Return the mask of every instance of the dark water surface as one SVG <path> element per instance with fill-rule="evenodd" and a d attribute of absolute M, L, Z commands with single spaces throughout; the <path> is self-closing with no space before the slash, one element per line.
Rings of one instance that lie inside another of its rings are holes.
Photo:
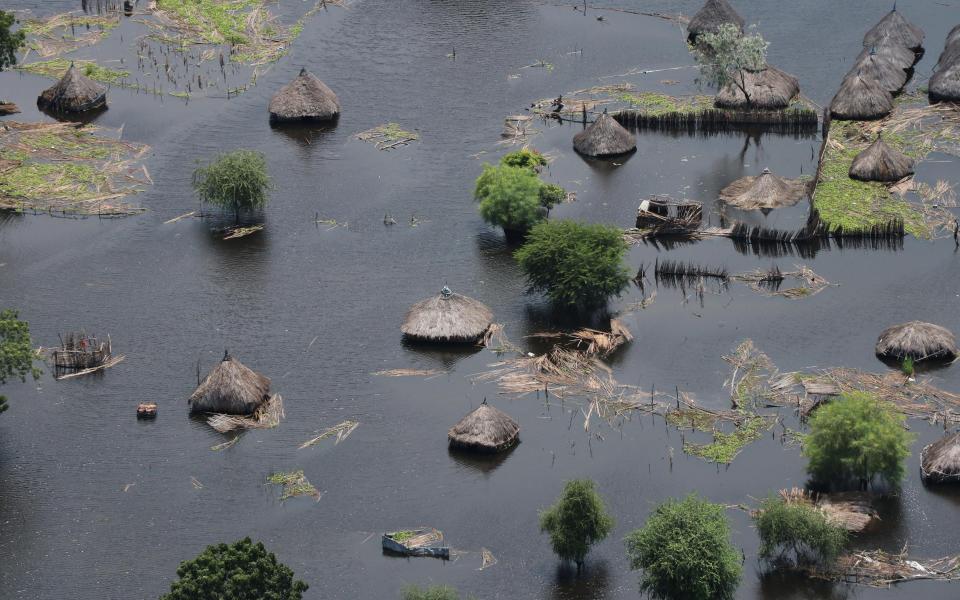
<path fill-rule="evenodd" d="M 499 231 L 483 225 L 472 200 L 472 184 L 484 160 L 494 161 L 509 148 L 497 144 L 504 116 L 520 112 L 534 100 L 602 83 L 601 76 L 692 64 L 678 28 L 666 20 L 608 11 L 577 12 L 527 1 L 363 0 L 316 15 L 288 55 L 239 98 L 180 101 L 115 89 L 98 124 L 124 128 L 124 137 L 153 146 L 147 165 L 156 184 L 138 198 L 150 211 L 139 217 L 100 221 L 13 215 L 0 222 L 0 306 L 19 307 L 38 344 L 54 345 L 60 332 L 80 327 L 110 336 L 125 361 L 102 376 L 4 386 L 12 407 L 0 420 L 0 598 L 155 598 L 169 587 L 178 562 L 219 541 L 258 537 L 311 586 L 307 598 L 394 598 L 403 583 L 447 582 L 482 598 L 633 598 L 638 578 L 628 570 L 621 540 L 663 499 L 696 491 L 716 502 L 741 503 L 806 481 L 799 449 L 769 438 L 752 445 L 727 469 L 681 454 L 681 435 L 658 419 L 636 416 L 619 430 L 593 423 L 604 439 L 587 440 L 578 406 L 530 397 L 495 401 L 521 423 L 523 443 L 498 463 L 469 461 L 446 450 L 446 429 L 496 388 L 470 380 L 497 358 L 489 352 L 461 353 L 406 347 L 397 329 L 409 305 L 447 285 L 489 304 L 513 341 L 548 325 L 542 299 L 529 295 Z M 624 318 L 637 339 L 613 358 L 614 375 L 623 383 L 688 390 L 709 406 L 727 406 L 725 353 L 749 337 L 784 370 L 840 365 L 880 371 L 871 348 L 881 328 L 916 317 L 956 329 L 960 271 L 953 243 L 908 240 L 901 251 L 823 249 L 813 259 L 742 254 L 726 239 L 664 251 L 640 245 L 628 257 L 634 269 L 660 256 L 724 266 L 733 271 L 807 264 L 837 286 L 803 300 L 761 297 L 742 285 L 686 302 L 677 290 L 660 289 L 653 306 Z M 630 226 L 639 198 L 655 192 L 711 201 L 730 180 L 769 167 L 785 177 L 813 173 L 818 137 L 640 134 L 638 152 L 619 166 L 586 162 L 573 153 L 569 140 L 579 127 L 542 125 L 533 145 L 555 158 L 545 177 L 577 192 L 577 202 L 556 208 L 553 215 Z M 827 103 L 858 49 L 863 32 L 889 9 L 889 2 L 823 0 L 788 3 L 738 0 L 735 6 L 771 40 L 770 62 L 798 76 L 805 94 Z M 262 234 L 224 243 L 197 220 L 162 223 L 196 207 L 188 181 L 197 161 L 240 146 L 265 152 L 276 184 Z M 272 380 L 285 399 L 287 420 L 275 430 L 249 432 L 227 451 L 209 449 L 227 439 L 186 415 L 198 358 L 208 369 L 226 348 Z M 902 493 L 885 514 L 885 530 L 857 544 L 898 551 L 906 542 L 925 558 L 955 553 L 960 494 L 923 488 L 917 469 L 919 449 L 942 432 L 916 421 L 917 440 Z M 574 477 L 594 478 L 617 519 L 615 533 L 593 551 L 581 577 L 557 565 L 535 516 Z M 755 558 L 758 540 L 745 513 L 730 510 L 736 544 L 747 553 L 740 599 L 957 598 L 958 587 L 926 581 L 887 591 L 761 576 Z M 336 91 L 345 109 L 335 129 L 310 132 L 270 129 L 265 104 L 304 65 Z M 437 526 L 463 555 L 454 562 L 383 557 L 375 533 L 422 524 Z M 950 27 L 960 20 L 959 0 L 901 2 L 898 8 L 927 31 L 927 57 L 918 65 L 915 83 L 925 81 Z M 422 141 L 392 152 L 379 152 L 353 135 L 390 120 L 418 130 Z M 323 494 L 319 502 L 301 498 L 282 502 L 264 480 L 271 471 L 301 468 Z M 0 93 L 25 109 L 19 120 L 48 119 L 31 107 L 47 79 L 3 72 Z M 650 89 L 694 91 L 692 69 L 635 77 Z M 302 442 L 346 418 L 362 423 L 348 440 L 297 450 Z M 611 3 L 632 10 L 693 13 L 700 1 Z M 76 1 L 7 0 L 3 8 L 32 8 L 41 15 L 80 7 Z M 387 368 L 445 369 L 448 373 L 429 380 L 383 378 L 370 373 Z M 139 401 L 156 401 L 161 408 L 156 422 L 136 422 L 133 409 Z M 960 371 L 955 367 L 934 373 L 937 384 L 960 391 Z M 928 177 L 958 179 L 956 167 L 937 162 Z M 500 564 L 480 572 L 480 548 L 490 548 Z M 610 307 L 615 310 L 642 298 L 635 288 Z M 332 229 L 313 223 L 317 214 L 349 225 Z M 520 68 L 542 58 L 555 68 Z M 399 224 L 384 228 L 385 212 Z"/>

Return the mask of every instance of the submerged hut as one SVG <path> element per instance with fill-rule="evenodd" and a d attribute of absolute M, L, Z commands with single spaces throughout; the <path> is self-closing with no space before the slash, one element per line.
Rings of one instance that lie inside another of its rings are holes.
<path fill-rule="evenodd" d="M 886 38 L 917 53 L 922 52 L 923 48 L 924 33 L 922 29 L 912 24 L 898 12 L 895 7 L 872 28 L 865 35 L 863 41 L 865 46 L 877 45 L 879 41 Z"/>
<path fill-rule="evenodd" d="M 887 328 L 880 334 L 875 349 L 877 356 L 901 360 L 908 358 L 917 361 L 929 359 L 954 359 L 957 354 L 956 342 L 953 333 L 947 329 L 938 325 L 917 321 L 913 321 Z"/>
<path fill-rule="evenodd" d="M 856 58 L 857 63 L 865 57 L 873 53 L 881 60 L 885 60 L 905 70 L 911 69 L 918 59 L 917 54 L 899 44 L 888 36 L 880 38 L 877 43 L 865 47 Z"/>
<path fill-rule="evenodd" d="M 845 120 L 873 120 L 883 118 L 893 110 L 893 95 L 879 83 L 872 79 L 864 77 L 861 72 L 847 76 L 830 104 L 830 113 L 833 118 Z"/>
<path fill-rule="evenodd" d="M 930 78 L 928 86 L 928 93 L 930 102 L 960 102 L 960 46 L 954 53 L 952 62 L 940 65 Z"/>
<path fill-rule="evenodd" d="M 401 327 L 402 334 L 411 340 L 425 342 L 450 343 L 475 343 L 484 336 L 492 324 L 493 316 L 489 308 L 477 300 L 453 292 L 444 285 L 439 295 L 418 302 L 410 308 Z"/>
<path fill-rule="evenodd" d="M 231 415 L 251 415 L 262 405 L 269 400 L 270 379 L 253 371 L 225 351 L 224 357 L 211 371 L 189 398 L 191 412 L 217 413 Z"/>
<path fill-rule="evenodd" d="M 84 112 L 106 107 L 106 87 L 90 79 L 84 75 L 72 64 L 57 83 L 42 92 L 38 98 L 37 103 L 40 109 L 58 112 Z"/>
<path fill-rule="evenodd" d="M 306 121 L 328 121 L 338 117 L 341 109 L 337 95 L 318 78 L 303 67 L 298 76 L 291 82 L 283 87 L 272 97 L 269 105 L 270 121 L 275 122 Z"/>
<path fill-rule="evenodd" d="M 960 432 L 956 432 L 924 447 L 921 452 L 921 475 L 925 483 L 953 483 L 960 482 Z"/>
<path fill-rule="evenodd" d="M 451 447 L 482 452 L 498 452 L 508 449 L 518 442 L 520 429 L 518 424 L 507 414 L 489 405 L 484 398 L 483 403 L 464 417 L 448 431 L 448 439 Z"/>
<path fill-rule="evenodd" d="M 876 50 L 872 48 L 869 52 L 858 59 L 846 77 L 853 77 L 859 74 L 866 79 L 873 79 L 884 89 L 892 94 L 898 93 L 904 86 L 909 78 L 907 71 L 899 65 L 890 60 L 882 58 L 877 54 Z"/>
<path fill-rule="evenodd" d="M 742 31 L 744 24 L 744 20 L 733 8 L 727 0 L 707 0 L 703 7 L 691 18 L 687 26 L 688 38 L 689 43 L 695 43 L 698 35 L 705 32 L 715 33 L 723 23 L 731 23 L 735 25 Z"/>
<path fill-rule="evenodd" d="M 877 139 L 867 148 L 861 152 L 854 158 L 849 171 L 849 176 L 853 179 L 864 181 L 874 181 L 887 182 L 898 181 L 909 175 L 913 174 L 914 160 L 889 146 L 878 133 Z"/>
<path fill-rule="evenodd" d="M 632 152 L 636 149 L 636 143 L 633 134 L 621 125 L 605 111 L 596 120 L 585 129 L 574 136 L 573 141 L 574 150 L 582 154 L 594 157 L 605 157 L 621 155 Z"/>
<path fill-rule="evenodd" d="M 720 195 L 721 200 L 730 205 L 743 210 L 771 209 L 787 207 L 795 204 L 806 194 L 807 188 L 806 182 L 799 180 L 791 180 L 778 177 L 765 168 L 761 175 L 744 177 L 733 182 L 721 190 Z"/>
<path fill-rule="evenodd" d="M 743 85 L 749 97 L 749 102 L 740 87 L 731 83 L 723 87 L 716 96 L 714 103 L 718 108 L 777 110 L 787 108 L 790 104 L 799 94 L 800 88 L 796 78 L 768 64 L 764 69 L 757 71 L 742 71 Z"/>

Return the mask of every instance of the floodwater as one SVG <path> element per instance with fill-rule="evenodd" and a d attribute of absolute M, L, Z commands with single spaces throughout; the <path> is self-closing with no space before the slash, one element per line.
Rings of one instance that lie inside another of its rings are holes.
<path fill-rule="evenodd" d="M 662 500 L 694 491 L 721 503 L 744 503 L 805 481 L 803 457 L 775 433 L 747 448 L 728 468 L 683 455 L 681 435 L 658 418 L 636 416 L 617 429 L 593 422 L 594 437 L 583 431 L 579 405 L 534 397 L 498 397 L 495 386 L 470 380 L 498 358 L 491 353 L 432 350 L 402 344 L 398 327 L 409 305 L 446 285 L 489 304 L 513 341 L 551 325 L 543 299 L 524 293 L 524 282 L 500 233 L 481 222 L 471 189 L 483 161 L 493 162 L 509 148 L 498 144 L 503 118 L 543 98 L 602 83 L 602 76 L 692 64 L 677 26 L 658 18 L 521 1 L 357 0 L 348 10 L 333 7 L 310 20 L 290 53 L 241 97 L 182 100 L 113 88 L 109 109 L 95 120 L 154 148 L 146 164 L 156 184 L 137 198 L 149 212 L 121 220 L 9 216 L 0 223 L 0 307 L 19 307 L 38 345 L 54 345 L 59 332 L 79 328 L 106 335 L 127 360 L 100 376 L 4 386 L 11 407 L 0 419 L 0 592 L 3 598 L 155 598 L 168 589 L 178 563 L 213 543 L 249 536 L 261 540 L 311 586 L 306 598 L 394 598 L 403 584 L 447 583 L 481 598 L 621 599 L 639 595 L 621 540 Z M 953 242 L 906 240 L 901 250 L 823 249 L 814 256 L 758 256 L 718 239 L 670 249 L 639 245 L 628 256 L 632 269 L 661 258 L 692 260 L 737 271 L 805 263 L 836 286 L 799 301 L 760 296 L 741 284 L 697 299 L 663 287 L 652 305 L 624 318 L 637 339 L 610 360 L 620 382 L 688 391 L 708 406 L 726 407 L 724 354 L 749 338 L 783 370 L 839 365 L 881 371 L 871 348 L 882 327 L 915 318 L 957 328 L 960 271 Z M 569 146 L 578 126 L 541 124 L 532 145 L 555 157 L 545 177 L 577 192 L 577 202 L 556 208 L 551 216 L 631 226 L 638 200 L 655 192 L 711 201 L 730 180 L 768 167 L 784 177 L 813 173 L 819 136 L 639 134 L 639 151 L 620 165 L 585 162 Z M 797 75 L 807 96 L 826 104 L 859 48 L 862 33 L 889 9 L 889 1 L 778 3 L 738 0 L 735 7 L 771 41 L 769 62 Z M 165 221 L 197 207 L 188 181 L 196 162 L 241 146 L 266 153 L 275 185 L 262 234 L 224 243 L 199 220 Z M 210 448 L 228 439 L 188 416 L 186 399 L 196 384 L 196 364 L 211 368 L 225 348 L 270 378 L 285 400 L 287 418 L 277 429 L 249 432 L 226 451 Z M 883 530 L 856 543 L 936 557 L 959 552 L 955 536 L 960 494 L 921 486 L 917 453 L 943 430 L 911 421 L 917 436 L 902 493 L 885 509 Z M 559 564 L 537 527 L 537 510 L 551 504 L 567 479 L 594 478 L 618 522 L 612 536 L 593 550 L 580 577 Z M 763 575 L 756 560 L 757 538 L 745 513 L 730 510 L 735 542 L 746 554 L 738 599 L 888 599 L 906 592 L 930 599 L 957 598 L 957 587 L 929 581 L 883 591 Z M 344 111 L 335 128 L 315 131 L 271 129 L 265 104 L 304 65 L 338 92 Z M 446 429 L 486 397 L 517 418 L 523 443 L 496 462 L 468 460 L 447 451 Z M 461 555 L 455 562 L 384 557 L 376 533 L 417 525 L 438 526 Z M 927 32 L 927 55 L 918 66 L 914 86 L 927 78 L 948 30 L 960 18 L 960 0 L 900 1 L 897 7 Z M 32 107 L 48 79 L 8 72 L 0 75 L 0 94 L 21 105 L 20 120 L 49 119 Z M 388 153 L 353 138 L 356 133 L 390 120 L 419 132 L 422 140 Z M 263 484 L 269 472 L 300 468 L 324 495 L 279 502 L 277 490 Z M 650 90 L 695 91 L 691 68 L 634 77 Z M 346 441 L 296 449 L 316 432 L 349 418 L 362 424 Z M 692 14 L 700 1 L 610 2 L 610 7 Z M 8 0 L 4 6 L 43 14 L 80 8 L 75 1 Z M 447 373 L 430 379 L 372 376 L 388 368 L 442 369 Z M 931 374 L 938 386 L 960 391 L 960 371 L 956 366 Z M 143 400 L 160 404 L 156 422 L 137 422 L 133 407 Z M 920 178 L 958 177 L 955 165 L 935 162 Z M 643 298 L 635 287 L 610 306 L 614 312 Z M 488 548 L 500 562 L 480 572 L 480 548 Z M 318 215 L 347 225 L 333 228 L 315 222 Z M 521 68 L 543 58 L 554 68 Z"/>

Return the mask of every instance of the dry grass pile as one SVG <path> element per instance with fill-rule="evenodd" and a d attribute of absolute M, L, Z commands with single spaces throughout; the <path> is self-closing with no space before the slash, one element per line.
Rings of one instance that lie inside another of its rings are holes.
<path fill-rule="evenodd" d="M 334 439 L 335 446 L 350 436 L 360 423 L 355 421 L 347 420 L 325 430 L 318 435 L 300 445 L 298 449 L 303 449 L 315 445 L 325 439 Z"/>
<path fill-rule="evenodd" d="M 419 134 L 414 132 L 405 130 L 397 123 L 389 123 L 366 130 L 355 135 L 357 139 L 371 143 L 379 150 L 385 151 L 408 145 L 410 143 L 419 139 Z"/>
<path fill-rule="evenodd" d="M 905 548 L 898 554 L 887 553 L 881 550 L 867 551 L 857 551 L 840 557 L 833 568 L 826 570 L 813 570 L 810 575 L 822 578 L 875 587 L 888 587 L 894 584 L 920 580 L 954 581 L 960 579 L 960 555 L 949 556 L 935 559 L 910 559 Z"/>
<path fill-rule="evenodd" d="M 309 481 L 305 476 L 302 470 L 287 472 L 276 472 L 267 477 L 267 483 L 282 486 L 282 490 L 280 500 L 283 501 L 293 497 L 304 496 L 312 497 L 319 501 L 321 494 Z"/>
<path fill-rule="evenodd" d="M 213 414 L 207 418 L 207 423 L 218 432 L 225 433 L 240 429 L 269 429 L 277 426 L 285 416 L 282 398 L 280 394 L 273 394 L 269 399 L 258 407 L 253 414 L 249 416 L 235 415 L 220 413 Z"/>
<path fill-rule="evenodd" d="M 73 11 L 44 18 L 30 18 L 21 20 L 21 28 L 27 35 L 27 49 L 20 62 L 25 61 L 33 51 L 42 58 L 48 58 L 75 51 L 80 48 L 94 45 L 104 40 L 119 23 L 120 14 L 90 15 L 77 11 Z"/>

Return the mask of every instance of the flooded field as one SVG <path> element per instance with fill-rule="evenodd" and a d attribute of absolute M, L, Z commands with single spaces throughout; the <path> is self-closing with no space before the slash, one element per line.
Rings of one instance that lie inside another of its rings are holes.
<path fill-rule="evenodd" d="M 752 505 L 774 491 L 806 484 L 805 460 L 778 424 L 726 466 L 683 453 L 684 440 L 710 441 L 706 434 L 682 433 L 661 418 L 637 412 L 611 425 L 595 418 L 585 432 L 583 398 L 502 395 L 495 383 L 474 378 L 502 358 L 488 349 L 441 349 L 405 344 L 398 329 L 409 306 L 446 286 L 489 305 L 508 338 L 526 351 L 543 352 L 543 342 L 525 337 L 557 326 L 545 299 L 525 292 L 525 280 L 501 231 L 482 222 L 472 192 L 482 165 L 517 147 L 501 140 L 504 119 L 544 99 L 617 80 L 669 94 L 699 93 L 693 59 L 675 21 L 625 11 L 693 14 L 700 1 L 605 2 L 582 13 L 568 5 L 523 1 L 356 0 L 305 16 L 314 3 L 295 0 L 273 8 L 290 23 L 303 18 L 300 36 L 238 96 L 219 88 L 185 97 L 114 85 L 95 124 L 152 149 L 143 159 L 153 183 L 131 199 L 146 212 L 119 219 L 0 213 L 0 308 L 18 307 L 37 345 L 55 346 L 60 333 L 80 328 L 107 335 L 124 362 L 99 375 L 58 381 L 47 371 L 38 382 L 5 384 L 10 407 L 0 418 L 0 593 L 3 598 L 155 598 L 168 590 L 178 564 L 211 544 L 249 536 L 261 540 L 310 587 L 304 598 L 395 598 L 404 584 L 446 583 L 479 598 L 625 599 L 638 597 L 638 574 L 629 570 L 622 541 L 663 500 L 696 491 L 715 503 Z M 784 372 L 843 366 L 879 373 L 888 368 L 873 355 L 877 334 L 890 325 L 918 318 L 957 330 L 960 270 L 953 238 L 906 238 L 900 248 L 870 249 L 831 244 L 812 253 L 762 253 L 720 237 L 666 248 L 644 243 L 630 247 L 631 271 L 665 260 L 691 261 L 739 273 L 778 266 L 784 272 L 807 266 L 831 284 L 817 294 L 794 299 L 760 294 L 747 285 L 707 286 L 703 294 L 647 282 L 609 304 L 636 338 L 607 360 L 621 384 L 689 393 L 707 408 L 728 409 L 730 365 L 722 359 L 748 338 Z M 787 178 L 816 173 L 821 134 L 637 132 L 637 153 L 618 161 L 585 161 L 570 145 L 581 124 L 535 119 L 531 145 L 552 158 L 542 177 L 576 193 L 576 201 L 555 207 L 549 216 L 633 227 L 639 201 L 654 193 L 700 200 L 710 226 L 729 218 L 788 229 L 803 224 L 808 203 L 781 212 L 721 215 L 718 192 L 734 179 L 768 169 Z M 798 77 L 804 95 L 827 105 L 860 48 L 864 32 L 889 10 L 888 2 L 811 0 L 791 4 L 737 0 L 736 9 L 770 41 L 769 62 Z M 955 532 L 960 490 L 924 487 L 919 474 L 919 449 L 943 435 L 943 426 L 912 418 L 909 428 L 917 434 L 900 494 L 883 505 L 881 530 L 854 539 L 854 546 L 935 558 L 959 553 Z M 263 151 L 275 186 L 259 234 L 226 242 L 199 218 L 166 222 L 199 207 L 189 179 L 197 163 L 236 147 Z M 275 429 L 248 431 L 226 449 L 211 449 L 231 439 L 188 415 L 187 398 L 225 348 L 271 380 L 283 397 L 287 418 Z M 956 584 L 921 580 L 888 590 L 765 574 L 757 560 L 758 538 L 747 512 L 730 509 L 734 542 L 746 559 L 737 599 L 956 598 Z M 593 478 L 617 521 L 613 534 L 593 549 L 581 574 L 556 560 L 536 518 L 571 478 Z M 266 104 L 303 66 L 337 92 L 343 109 L 335 126 L 273 128 Z M 447 450 L 446 430 L 486 398 L 520 423 L 520 445 L 496 460 L 476 460 Z M 960 20 L 960 0 L 900 1 L 897 8 L 926 31 L 926 51 L 909 86 L 925 85 L 948 30 Z M 387 557 L 381 552 L 379 533 L 423 524 L 438 527 L 458 554 L 452 561 Z M 144 25 L 124 18 L 102 43 L 78 50 L 75 57 L 129 67 L 146 87 L 134 41 Z M 36 97 L 53 80 L 27 72 L 0 72 L 0 95 L 23 111 L 0 121 L 54 121 L 36 108 Z M 280 500 L 269 474 L 302 469 L 321 497 Z M 357 133 L 394 122 L 420 138 L 388 152 L 356 138 Z M 943 153 L 918 165 L 918 181 L 960 183 L 959 159 Z M 44 16 L 82 8 L 79 1 L 12 0 L 3 7 Z M 297 448 L 326 429 L 348 420 L 360 423 L 348 439 Z M 955 366 L 924 373 L 939 388 L 960 393 L 960 370 Z M 428 378 L 374 375 L 388 368 L 439 371 Z M 156 421 L 135 419 L 138 402 L 158 403 Z M 801 429 L 792 409 L 781 409 L 784 426 Z M 498 563 L 482 570 L 481 548 L 492 552 Z M 644 309 L 626 311 L 655 291 Z"/>

